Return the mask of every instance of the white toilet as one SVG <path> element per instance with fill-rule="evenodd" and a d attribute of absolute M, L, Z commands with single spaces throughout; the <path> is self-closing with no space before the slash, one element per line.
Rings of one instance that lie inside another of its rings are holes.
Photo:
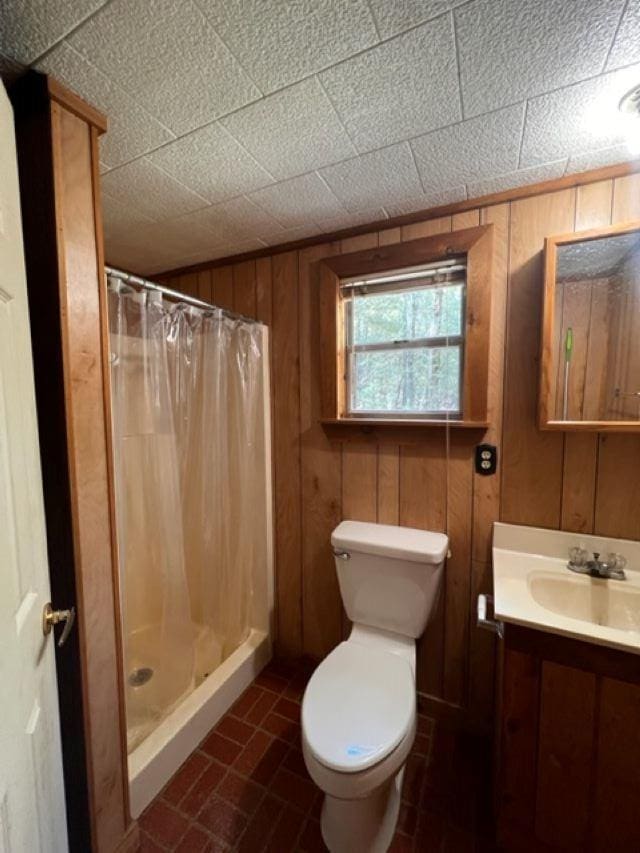
<path fill-rule="evenodd" d="M 371 523 L 344 521 L 334 530 L 331 538 L 343 604 L 353 625 L 349 638 L 329 654 L 314 673 L 306 689 L 302 705 L 302 735 L 304 759 L 312 779 L 325 793 L 321 822 L 323 838 L 331 853 L 382 853 L 389 847 L 397 823 L 404 766 L 416 733 L 415 641 L 424 631 L 438 597 L 449 540 L 444 534 Z"/>

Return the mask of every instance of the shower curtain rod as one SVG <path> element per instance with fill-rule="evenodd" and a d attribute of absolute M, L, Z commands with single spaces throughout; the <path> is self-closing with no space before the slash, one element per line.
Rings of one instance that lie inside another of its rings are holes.
<path fill-rule="evenodd" d="M 196 306 L 201 308 L 219 310 L 225 316 L 231 319 L 240 320 L 247 323 L 261 325 L 260 321 L 254 319 L 238 313 L 230 311 L 200 299 L 158 284 L 129 273 L 105 265 L 105 272 L 129 284 L 151 290 L 157 291 L 170 298 Z"/>

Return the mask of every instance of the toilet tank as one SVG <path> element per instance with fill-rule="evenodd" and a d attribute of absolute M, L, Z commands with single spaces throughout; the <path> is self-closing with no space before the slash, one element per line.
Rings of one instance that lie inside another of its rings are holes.
<path fill-rule="evenodd" d="M 424 631 L 438 599 L 448 547 L 448 538 L 445 534 L 404 527 L 346 520 L 333 531 L 331 539 L 341 594 L 346 613 L 352 622 L 390 631 L 409 637 L 418 638 Z"/>

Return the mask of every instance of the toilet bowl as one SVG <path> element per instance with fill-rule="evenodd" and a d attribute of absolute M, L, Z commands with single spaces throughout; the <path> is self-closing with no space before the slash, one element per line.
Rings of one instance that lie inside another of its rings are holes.
<path fill-rule="evenodd" d="M 328 655 L 315 671 L 306 688 L 302 705 L 302 742 L 304 759 L 312 780 L 325 792 L 321 820 L 323 838 L 331 853 L 383 853 L 391 843 L 397 821 L 405 763 L 416 734 L 415 639 L 422 634 L 437 599 L 449 540 L 442 534 L 392 526 L 345 521 L 331 535 L 344 609 L 353 622 L 350 636 Z"/>

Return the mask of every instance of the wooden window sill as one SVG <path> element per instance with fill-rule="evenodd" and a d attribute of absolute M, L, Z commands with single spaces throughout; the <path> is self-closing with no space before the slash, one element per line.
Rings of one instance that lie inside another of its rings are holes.
<path fill-rule="evenodd" d="M 489 422 L 469 421 L 454 419 L 448 419 L 392 418 L 325 418 L 320 421 L 325 427 L 356 427 L 364 430 L 368 428 L 375 429 L 388 427 L 393 428 L 409 427 L 414 428 L 428 428 L 449 426 L 455 428 L 477 429 L 486 430 L 489 426 Z"/>

